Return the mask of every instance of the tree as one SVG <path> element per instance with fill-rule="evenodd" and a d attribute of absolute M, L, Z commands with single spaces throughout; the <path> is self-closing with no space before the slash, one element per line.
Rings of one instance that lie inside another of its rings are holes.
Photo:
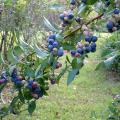
<path fill-rule="evenodd" d="M 47 92 L 49 89 L 49 84 L 59 84 L 59 81 L 66 72 L 68 72 L 67 84 L 69 85 L 74 79 L 77 74 L 79 74 L 80 69 L 84 66 L 84 60 L 90 52 L 94 53 L 97 47 L 96 42 L 98 39 L 94 32 L 96 31 L 99 32 L 107 31 L 102 28 L 106 23 L 106 18 L 111 17 L 109 16 L 114 15 L 115 21 L 109 21 L 107 25 L 108 32 L 113 32 L 119 30 L 120 10 L 114 7 L 117 5 L 116 7 L 120 4 L 117 0 L 115 4 L 113 0 L 80 0 L 82 1 L 75 0 L 71 0 L 69 5 L 69 9 L 60 14 L 61 25 L 56 27 L 52 25 L 46 17 L 44 17 L 44 22 L 46 26 L 50 31 L 47 37 L 44 37 L 45 34 L 43 29 L 40 30 L 40 26 L 38 27 L 39 20 L 42 16 L 38 17 L 39 9 L 36 7 L 38 2 L 37 0 L 35 2 L 31 1 L 24 1 L 18 0 L 14 2 L 6 0 L 1 5 L 1 38 L 2 38 L 1 43 L 1 68 L 2 70 L 0 84 L 0 94 L 9 82 L 12 84 L 14 90 L 14 94 L 9 106 L 1 108 L 0 113 L 1 118 L 2 118 L 10 113 L 17 114 L 21 112 L 21 108 L 24 104 L 28 105 L 27 109 L 30 114 L 32 114 L 36 107 L 36 100 L 48 94 Z M 43 35 L 42 39 L 45 39 L 44 45 L 35 41 L 35 39 L 38 41 L 39 34 Z M 66 60 L 61 64 L 60 59 L 64 55 Z M 59 74 L 55 74 L 57 69 L 59 69 Z M 64 53 L 66 50 L 70 55 Z M 31 13 L 35 11 L 36 14 Z M 42 7 L 46 4 L 42 4 Z M 54 7 L 58 9 L 55 5 Z"/>

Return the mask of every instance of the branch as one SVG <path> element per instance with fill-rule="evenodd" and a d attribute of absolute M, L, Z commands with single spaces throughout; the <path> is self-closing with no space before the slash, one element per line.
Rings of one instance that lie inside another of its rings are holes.
<path fill-rule="evenodd" d="M 104 14 L 103 12 L 102 14 L 94 18 L 86 23 L 86 25 L 88 25 L 96 20 L 100 19 Z M 74 30 L 69 34 L 65 36 L 64 35 L 64 39 L 65 39 L 71 35 L 72 34 L 76 32 L 82 28 L 82 26 L 80 26 Z"/>

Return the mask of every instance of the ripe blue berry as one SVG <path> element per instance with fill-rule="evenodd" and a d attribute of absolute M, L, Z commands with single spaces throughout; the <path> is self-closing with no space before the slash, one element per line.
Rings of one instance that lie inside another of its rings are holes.
<path fill-rule="evenodd" d="M 89 46 L 87 47 L 85 47 L 86 54 L 87 52 L 88 54 L 91 50 L 91 47 Z"/>
<path fill-rule="evenodd" d="M 59 45 L 57 41 L 56 40 L 53 44 L 53 47 L 58 47 L 58 45 Z"/>
<path fill-rule="evenodd" d="M 52 39 L 55 40 L 56 39 L 56 35 L 54 34 L 50 35 L 49 35 L 48 39 Z"/>
<path fill-rule="evenodd" d="M 75 50 L 72 50 L 71 53 L 72 56 L 75 56 L 76 52 Z"/>
<path fill-rule="evenodd" d="M 92 42 L 96 42 L 97 41 L 97 37 L 96 36 L 92 36 L 91 40 L 92 38 Z"/>
<path fill-rule="evenodd" d="M 18 80 L 19 81 L 15 81 L 15 85 L 20 86 L 22 85 L 22 82 Z"/>
<path fill-rule="evenodd" d="M 63 48 L 59 48 L 57 54 L 59 57 L 63 56 L 64 53 Z"/>
<path fill-rule="evenodd" d="M 54 79 L 52 80 L 50 80 L 52 85 L 54 85 L 56 82 Z"/>
<path fill-rule="evenodd" d="M 78 18 L 75 18 L 76 22 L 80 23 L 81 21 L 80 17 L 76 17 Z"/>
<path fill-rule="evenodd" d="M 90 36 L 86 36 L 85 39 L 85 41 L 90 43 L 91 41 L 91 37 Z"/>
<path fill-rule="evenodd" d="M 61 20 L 64 20 L 64 16 L 65 18 L 64 14 L 60 14 L 60 16 L 59 16 Z"/>
<path fill-rule="evenodd" d="M 107 24 L 107 26 L 106 26 L 108 30 L 112 30 L 114 26 L 114 23 L 111 21 L 110 20 Z"/>
<path fill-rule="evenodd" d="M 116 8 L 116 10 L 115 8 L 113 12 L 115 13 L 113 14 L 119 14 L 120 13 L 120 9 Z"/>
<path fill-rule="evenodd" d="M 73 19 L 74 17 L 75 16 L 71 13 L 69 13 L 67 17 L 69 18 L 67 19 Z"/>
<path fill-rule="evenodd" d="M 71 0 L 70 4 L 73 5 L 77 4 L 76 3 L 76 0 Z"/>
<path fill-rule="evenodd" d="M 96 48 L 91 48 L 91 52 L 95 52 L 96 50 Z"/>
<path fill-rule="evenodd" d="M 48 39 L 48 43 L 51 45 L 53 45 L 54 39 Z"/>
<path fill-rule="evenodd" d="M 90 47 L 91 45 L 91 49 L 95 49 L 96 47 L 96 43 L 91 43 Z"/>
<path fill-rule="evenodd" d="M 80 48 L 78 48 L 77 51 L 78 53 L 83 54 L 84 52 L 84 50 Z"/>
<path fill-rule="evenodd" d="M 48 45 L 48 48 L 51 52 L 53 49 L 53 45 Z"/>

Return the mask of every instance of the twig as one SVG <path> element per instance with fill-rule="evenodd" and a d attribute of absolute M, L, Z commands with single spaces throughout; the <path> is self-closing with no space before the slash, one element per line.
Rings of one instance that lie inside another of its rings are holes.
<path fill-rule="evenodd" d="M 88 25 L 96 20 L 100 19 L 104 14 L 103 12 L 102 14 L 94 18 L 86 23 L 85 25 Z M 74 30 L 69 34 L 65 36 L 64 35 L 64 39 L 65 39 L 70 36 L 70 35 L 75 33 L 76 32 L 81 29 L 82 26 L 80 26 Z"/>

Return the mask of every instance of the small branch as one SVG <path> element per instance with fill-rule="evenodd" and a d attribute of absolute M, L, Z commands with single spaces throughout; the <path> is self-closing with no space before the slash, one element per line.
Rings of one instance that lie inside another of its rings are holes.
<path fill-rule="evenodd" d="M 88 25 L 95 21 L 96 20 L 100 19 L 104 14 L 103 12 L 102 14 L 94 18 L 86 23 L 86 25 Z M 82 28 L 82 26 L 80 26 L 74 30 L 69 34 L 65 36 L 64 35 L 64 39 L 65 39 L 71 35 L 72 34 L 73 34 Z"/>

